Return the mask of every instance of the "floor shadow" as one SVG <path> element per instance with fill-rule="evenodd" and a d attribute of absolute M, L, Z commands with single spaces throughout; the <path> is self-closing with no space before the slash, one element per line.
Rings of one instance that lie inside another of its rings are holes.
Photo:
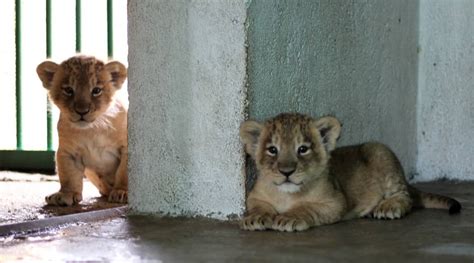
<path fill-rule="evenodd" d="M 93 197 L 95 198 L 90 198 L 84 202 L 82 202 L 79 204 L 71 206 L 57 206 L 45 205 L 38 211 L 48 217 L 55 216 L 59 216 L 87 212 L 105 209 L 119 207 L 123 206 L 125 204 L 117 203 L 112 203 L 108 202 L 106 197 Z"/>

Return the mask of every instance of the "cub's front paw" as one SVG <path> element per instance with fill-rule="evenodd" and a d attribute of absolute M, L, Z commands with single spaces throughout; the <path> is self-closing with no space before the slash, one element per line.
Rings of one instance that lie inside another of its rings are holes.
<path fill-rule="evenodd" d="M 82 195 L 81 193 L 67 192 L 58 192 L 51 195 L 45 197 L 45 200 L 48 205 L 59 206 L 69 206 L 77 204 L 81 202 L 82 200 Z"/>
<path fill-rule="evenodd" d="M 127 203 L 128 199 L 128 192 L 127 190 L 119 189 L 113 189 L 110 193 L 108 197 L 108 201 L 110 202 L 117 203 Z"/>
<path fill-rule="evenodd" d="M 267 214 L 251 214 L 247 216 L 241 221 L 241 228 L 244 230 L 254 231 L 259 230 L 263 230 L 271 228 L 271 227 L 273 223 L 273 218 L 271 215 Z"/>
<path fill-rule="evenodd" d="M 289 215 L 281 214 L 276 217 L 273 223 L 272 228 L 272 229 L 280 231 L 292 232 L 295 231 L 302 231 L 308 229 L 310 226 L 310 224 L 304 220 L 291 215 Z"/>

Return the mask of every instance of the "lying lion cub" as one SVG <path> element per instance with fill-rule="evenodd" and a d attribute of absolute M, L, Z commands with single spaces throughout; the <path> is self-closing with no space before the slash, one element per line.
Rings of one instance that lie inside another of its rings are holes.
<path fill-rule="evenodd" d="M 110 62 L 106 64 L 93 57 L 75 56 L 59 64 L 49 61 L 42 62 L 37 68 L 37 72 L 52 101 L 60 108 L 60 115 L 58 123 L 59 147 L 56 155 L 57 171 L 59 176 L 61 187 L 58 192 L 46 197 L 46 202 L 50 205 L 68 206 L 79 203 L 82 199 L 83 179 L 84 174 L 98 189 L 102 196 L 107 196 L 110 202 L 126 203 L 128 186 L 127 171 L 127 109 L 125 105 L 114 97 L 115 92 L 120 89 L 127 76 L 127 70 L 124 65 L 119 62 Z"/>
<path fill-rule="evenodd" d="M 259 230 L 272 229 L 282 231 L 301 231 L 313 226 L 335 223 L 342 220 L 370 216 L 381 219 L 390 219 L 401 218 L 415 206 L 430 208 L 440 208 L 449 209 L 450 214 L 458 213 L 461 208 L 460 203 L 451 198 L 429 193 L 423 193 L 407 184 L 399 160 L 387 146 L 377 143 L 368 143 L 334 149 L 336 141 L 340 134 L 341 126 L 338 120 L 332 117 L 326 117 L 316 120 L 306 115 L 283 113 L 263 123 L 248 120 L 241 125 L 240 134 L 247 153 L 255 160 L 259 174 L 254 187 L 249 194 L 247 200 L 247 215 L 240 224 L 244 230 Z"/>

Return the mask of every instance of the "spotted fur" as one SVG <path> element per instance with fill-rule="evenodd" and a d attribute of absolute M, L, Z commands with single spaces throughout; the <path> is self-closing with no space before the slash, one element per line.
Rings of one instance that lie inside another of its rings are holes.
<path fill-rule="evenodd" d="M 449 209 L 450 213 L 458 213 L 461 208 L 460 203 L 451 198 L 429 193 L 423 193 L 408 185 L 399 161 L 392 151 L 385 145 L 373 142 L 335 149 L 336 141 L 340 134 L 341 126 L 339 121 L 332 117 L 314 119 L 306 115 L 289 113 L 283 113 L 263 123 L 248 120 L 241 125 L 240 134 L 247 153 L 255 160 L 259 174 L 254 187 L 250 192 L 247 199 L 247 214 L 240 225 L 246 230 L 259 230 L 272 229 L 282 231 L 301 231 L 313 226 L 335 223 L 342 220 L 369 216 L 381 219 L 394 219 L 403 217 L 415 206 Z"/>
<path fill-rule="evenodd" d="M 79 203 L 82 199 L 82 179 L 84 175 L 97 187 L 102 195 L 108 197 L 109 201 L 126 203 L 128 194 L 127 163 L 127 109 L 126 104 L 116 98 L 115 94 L 121 87 L 127 76 L 127 71 L 124 65 L 116 61 L 105 63 L 93 57 L 81 56 L 75 56 L 63 62 L 59 65 L 51 61 L 46 61 L 37 66 L 38 75 L 48 92 L 50 98 L 59 109 L 60 113 L 58 124 L 59 146 L 56 156 L 57 170 L 59 176 L 61 187 L 58 192 L 46 197 L 46 202 L 51 205 L 71 205 Z"/>

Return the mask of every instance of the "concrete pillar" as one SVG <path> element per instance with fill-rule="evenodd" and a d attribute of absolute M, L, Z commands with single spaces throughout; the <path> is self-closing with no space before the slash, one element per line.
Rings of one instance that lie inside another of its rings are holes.
<path fill-rule="evenodd" d="M 440 178 L 474 180 L 474 164 L 473 160 L 474 152 L 474 109 L 473 105 L 474 97 L 474 2 L 469 0 L 448 1 L 438 0 L 420 0 L 420 52 L 419 75 L 418 124 L 417 134 L 419 147 L 417 169 L 419 173 L 417 180 L 423 181 L 439 179 Z"/>
<path fill-rule="evenodd" d="M 224 1 L 145 0 L 141 1 L 129 1 L 129 98 L 130 102 L 129 121 L 129 156 L 130 206 L 133 211 L 141 213 L 154 213 L 175 216 L 204 216 L 223 219 L 242 214 L 244 207 L 244 195 L 243 154 L 238 135 L 238 128 L 244 117 L 246 95 L 245 88 L 246 69 L 245 30 L 246 8 L 245 1 L 228 0 Z"/>

